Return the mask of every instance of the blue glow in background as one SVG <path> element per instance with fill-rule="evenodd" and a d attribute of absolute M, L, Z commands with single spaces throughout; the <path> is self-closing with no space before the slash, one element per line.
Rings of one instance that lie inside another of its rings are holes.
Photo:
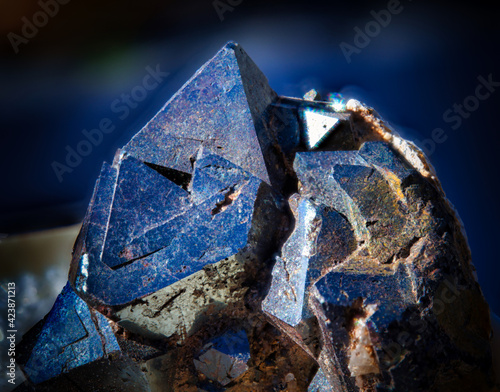
<path fill-rule="evenodd" d="M 458 210 L 465 225 L 481 286 L 495 312 L 500 314 L 500 265 L 498 256 L 500 209 L 498 205 L 497 140 L 500 87 L 454 130 L 443 118 L 443 113 L 474 93 L 480 76 L 500 81 L 500 71 L 498 11 L 470 2 L 466 5 L 401 0 L 402 10 L 348 63 L 340 48 L 341 41 L 353 44 L 356 26 L 363 30 L 374 18 L 370 12 L 386 9 L 388 2 L 242 1 L 220 19 L 211 0 L 186 1 L 108 2 L 73 0 L 60 8 L 57 14 L 15 54 L 7 37 L 10 32 L 21 33 L 23 15 L 30 19 L 40 8 L 35 1 L 20 0 L 0 4 L 0 166 L 2 173 L 0 200 L 0 233 L 11 234 L 75 223 L 82 219 L 103 160 L 112 161 L 115 150 L 125 144 L 155 113 L 186 80 L 228 40 L 239 42 L 269 79 L 271 87 L 281 95 L 300 96 L 310 88 L 327 91 L 342 91 L 371 105 L 405 137 L 422 141 L 431 137 L 434 128 L 442 128 L 449 138 L 436 146 L 431 158 L 448 197 Z M 76 168 L 59 182 L 51 166 L 54 161 L 64 163 L 67 145 L 74 148 L 84 137 L 81 130 L 95 128 L 103 117 L 110 118 L 116 127 Z M 170 75 L 122 120 L 111 110 L 111 103 L 143 81 L 146 66 L 157 66 Z"/>

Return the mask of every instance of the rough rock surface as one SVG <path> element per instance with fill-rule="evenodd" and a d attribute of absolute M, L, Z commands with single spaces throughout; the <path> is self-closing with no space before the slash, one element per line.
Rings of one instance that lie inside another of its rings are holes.
<path fill-rule="evenodd" d="M 163 109 L 117 153 L 113 164 L 104 164 L 73 253 L 69 282 L 51 312 L 24 337 L 17 360 L 29 380 L 17 390 L 62 391 L 305 391 L 309 392 L 402 391 L 498 391 L 492 370 L 489 310 L 476 280 L 464 230 L 456 212 L 447 200 L 433 170 L 420 150 L 388 128 L 373 110 L 356 101 L 332 95 L 324 102 L 314 89 L 301 98 L 278 97 L 261 72 L 239 45 L 229 42 L 169 100 Z"/>

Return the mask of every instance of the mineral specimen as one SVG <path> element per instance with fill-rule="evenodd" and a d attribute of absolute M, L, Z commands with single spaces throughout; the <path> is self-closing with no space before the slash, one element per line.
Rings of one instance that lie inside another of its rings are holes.
<path fill-rule="evenodd" d="M 20 390 L 257 391 L 497 391 L 491 363 L 489 312 L 475 277 L 463 227 L 424 155 L 414 144 L 399 137 L 367 106 L 331 93 L 326 101 L 313 89 L 302 98 L 279 97 L 268 85 L 267 80 L 239 45 L 230 42 L 196 73 L 131 141 L 118 152 L 112 164 L 104 163 L 73 254 L 69 281 L 49 315 L 24 337 L 19 362 L 29 380 Z"/>
<path fill-rule="evenodd" d="M 118 344 L 104 316 L 89 308 L 73 291 L 68 283 L 57 299 L 53 308 L 44 321 L 40 332 L 37 337 L 33 352 L 25 367 L 27 376 L 35 383 L 40 383 L 60 374 L 64 369 L 69 370 L 101 359 L 115 352 L 120 351 Z M 61 329 L 68 332 L 61 334 Z"/>
<path fill-rule="evenodd" d="M 194 360 L 196 369 L 209 379 L 215 381 L 222 386 L 229 384 L 234 379 L 245 372 L 248 368 L 247 363 L 250 358 L 250 349 L 245 330 L 241 329 L 237 332 L 229 331 L 223 335 L 211 341 L 204 347 L 203 352 L 198 358 Z"/>

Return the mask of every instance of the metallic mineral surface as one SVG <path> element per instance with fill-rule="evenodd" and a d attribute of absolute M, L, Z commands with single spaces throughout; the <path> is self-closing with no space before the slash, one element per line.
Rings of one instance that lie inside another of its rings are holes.
<path fill-rule="evenodd" d="M 73 291 L 68 283 L 56 300 L 54 306 L 44 321 L 33 348 L 32 354 L 26 364 L 25 371 L 30 380 L 39 383 L 50 379 L 64 372 L 104 358 L 113 353 L 121 351 L 105 317 L 88 307 Z"/>
<path fill-rule="evenodd" d="M 218 383 L 210 389 L 223 389 L 217 388 L 217 384 L 221 387 L 226 385 L 249 369 L 247 365 L 250 358 L 250 348 L 246 333 L 243 329 L 236 331 L 228 331 L 221 336 L 211 340 L 203 349 L 199 356 L 195 358 L 194 363 L 197 370 L 210 380 Z"/>
<path fill-rule="evenodd" d="M 280 97 L 269 87 L 267 79 L 238 44 L 228 43 L 168 101 L 161 111 L 120 150 L 111 164 L 104 163 L 74 249 L 68 283 L 49 314 L 22 339 L 18 362 L 29 380 L 17 390 L 55 391 L 290 391 L 325 392 L 498 391 L 492 368 L 489 310 L 476 279 L 463 226 L 423 153 L 411 142 L 400 138 L 371 108 L 333 93 L 325 100 L 313 89 L 302 98 Z"/>

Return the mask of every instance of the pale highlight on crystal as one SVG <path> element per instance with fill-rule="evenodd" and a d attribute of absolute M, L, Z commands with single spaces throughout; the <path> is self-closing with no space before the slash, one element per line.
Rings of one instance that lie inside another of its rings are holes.
<path fill-rule="evenodd" d="M 305 121 L 305 126 L 307 127 L 306 140 L 308 149 L 313 149 L 317 147 L 329 134 L 335 127 L 339 122 L 339 118 L 331 117 L 323 114 L 312 109 L 306 109 L 303 113 Z"/>

